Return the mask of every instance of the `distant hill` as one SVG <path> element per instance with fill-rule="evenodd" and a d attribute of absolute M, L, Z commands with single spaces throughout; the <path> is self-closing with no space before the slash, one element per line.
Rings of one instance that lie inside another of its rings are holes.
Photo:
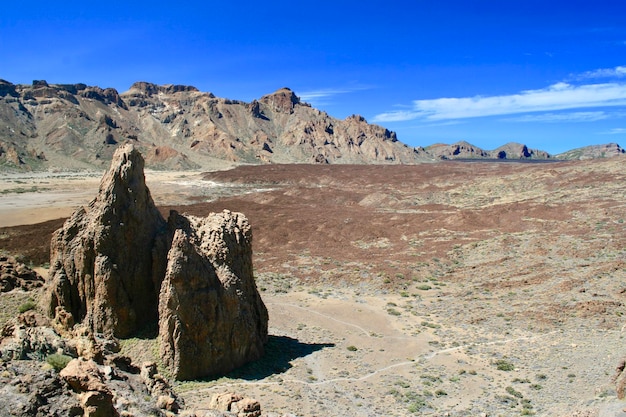
<path fill-rule="evenodd" d="M 450 159 L 476 159 L 525 160 L 548 159 L 552 158 L 550 154 L 544 151 L 533 149 L 529 149 L 526 145 L 510 142 L 494 150 L 484 150 L 465 141 L 461 141 L 453 144 L 437 144 L 422 148 L 424 153 L 434 158 L 443 160 Z"/>
<path fill-rule="evenodd" d="M 355 115 L 340 120 L 303 102 L 287 87 L 248 103 L 219 97 L 191 86 L 177 85 L 159 85 L 139 81 L 121 95 L 115 89 L 75 84 L 50 84 L 41 80 L 28 85 L 14 84 L 0 79 L 0 169 L 11 170 L 89 169 L 106 167 L 119 143 L 130 141 L 143 153 L 149 168 L 164 169 L 201 169 L 234 163 L 292 163 L 405 164 L 452 159 L 511 159 L 515 160 L 568 159 L 583 159 L 614 155 L 625 152 L 618 145 L 613 144 L 577 149 L 554 157 L 543 151 L 529 148 L 524 144 L 510 143 L 491 151 L 486 151 L 466 142 L 413 148 L 399 141 L 395 133 Z"/>
<path fill-rule="evenodd" d="M 556 155 L 555 158 L 565 160 L 581 160 L 611 157 L 626 153 L 626 151 L 617 144 L 615 143 L 608 143 L 610 144 L 594 145 L 578 148 Z"/>

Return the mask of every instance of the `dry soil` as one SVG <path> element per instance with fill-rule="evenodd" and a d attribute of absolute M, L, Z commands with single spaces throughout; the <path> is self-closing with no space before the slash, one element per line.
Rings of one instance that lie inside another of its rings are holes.
<path fill-rule="evenodd" d="M 204 408 L 213 392 L 232 391 L 259 399 L 264 411 L 312 416 L 449 415 L 626 416 L 625 403 L 618 399 L 611 379 L 618 362 L 626 353 L 624 342 L 626 287 L 626 158 L 577 162 L 533 163 L 453 162 L 404 166 L 279 165 L 249 166 L 212 173 L 147 173 L 149 187 L 164 212 L 172 208 L 195 215 L 226 209 L 245 213 L 253 226 L 256 282 L 270 313 L 270 337 L 265 358 L 219 380 L 181 383 L 176 386 L 188 405 Z M 76 204 L 85 204 L 96 192 L 99 175 L 91 174 L 85 178 L 0 178 L 0 250 L 20 256 L 28 262 L 45 264 L 48 235 L 63 222 L 56 217 L 68 215 Z M 155 341 L 127 340 L 124 348 L 138 357 L 149 355 Z"/>

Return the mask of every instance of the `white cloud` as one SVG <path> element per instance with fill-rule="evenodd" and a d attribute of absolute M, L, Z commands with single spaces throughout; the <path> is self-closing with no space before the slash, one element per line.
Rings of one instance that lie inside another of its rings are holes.
<path fill-rule="evenodd" d="M 614 68 L 597 69 L 580 74 L 575 78 L 579 79 L 605 78 L 619 78 L 626 77 L 626 66 L 618 66 Z"/>
<path fill-rule="evenodd" d="M 490 116 L 536 112 L 557 111 L 570 109 L 619 106 L 626 106 L 626 84 L 614 83 L 592 84 L 577 86 L 561 82 L 543 89 L 523 91 L 517 94 L 485 97 L 481 96 L 460 98 L 443 98 L 427 100 L 414 100 L 412 110 L 393 111 L 382 113 L 374 117 L 375 122 L 405 121 L 418 119 L 425 120 L 444 120 L 483 117 Z"/>
<path fill-rule="evenodd" d="M 350 93 L 363 90 L 369 89 L 369 87 L 363 86 L 354 86 L 356 87 L 338 88 L 325 88 L 297 93 L 301 100 L 309 103 L 313 105 L 327 104 L 332 97 L 342 94 Z"/>
<path fill-rule="evenodd" d="M 608 113 L 601 111 L 595 111 L 591 112 L 577 112 L 555 113 L 535 114 L 525 115 L 517 117 L 503 119 L 507 121 L 520 122 L 590 122 L 610 118 Z"/>
<path fill-rule="evenodd" d="M 605 132 L 602 132 L 602 134 L 614 135 L 615 134 L 626 134 L 626 128 L 614 128 L 610 130 Z"/>
<path fill-rule="evenodd" d="M 298 94 L 301 100 L 308 102 L 331 97 L 340 94 L 347 93 L 347 90 L 335 89 L 318 89 L 320 90 L 315 90 L 303 92 Z"/>

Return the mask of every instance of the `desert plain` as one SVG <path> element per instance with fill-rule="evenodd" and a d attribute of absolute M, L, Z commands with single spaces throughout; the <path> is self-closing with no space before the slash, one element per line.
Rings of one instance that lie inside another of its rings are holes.
<path fill-rule="evenodd" d="M 231 391 L 260 400 L 264 413 L 291 413 L 301 416 L 405 416 L 409 415 L 458 416 L 626 416 L 626 403 L 618 398 L 612 378 L 621 359 L 626 355 L 626 189 L 625 156 L 587 161 L 530 163 L 508 162 L 446 162 L 411 165 L 278 165 L 244 166 L 210 172 L 146 172 L 146 182 L 157 205 L 165 212 L 173 209 L 198 216 L 225 209 L 245 213 L 253 227 L 254 268 L 258 288 L 269 311 L 270 336 L 264 358 L 220 379 L 175 383 L 175 388 L 188 405 L 201 410 L 215 393 Z M 0 253 L 14 255 L 46 276 L 50 235 L 78 205 L 86 205 L 96 193 L 102 172 L 58 173 L 0 174 Z M 139 337 L 122 341 L 123 352 L 137 360 L 156 359 L 155 338 Z M 17 313 L 19 302 L 38 295 L 16 291 L 1 294 L 0 325 Z"/>

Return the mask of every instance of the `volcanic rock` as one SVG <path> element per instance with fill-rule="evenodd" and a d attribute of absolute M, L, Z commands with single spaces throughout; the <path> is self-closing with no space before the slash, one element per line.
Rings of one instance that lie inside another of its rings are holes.
<path fill-rule="evenodd" d="M 176 379 L 182 380 L 222 374 L 261 357 L 267 337 L 268 314 L 255 285 L 252 266 L 251 230 L 247 219 L 241 214 L 225 211 L 205 218 L 179 216 L 176 212 L 171 212 L 169 224 L 175 230 L 169 254 L 166 275 L 161 287 L 159 303 L 159 333 L 161 358 L 170 369 Z"/>
<path fill-rule="evenodd" d="M 42 277 L 24 264 L 17 261 L 14 257 L 6 256 L 0 256 L 0 292 L 7 292 L 17 288 L 27 291 L 40 287 L 45 283 Z"/>
<path fill-rule="evenodd" d="M 97 197 L 85 208 L 78 209 L 52 237 L 51 248 L 51 267 L 46 299 L 44 306 L 49 315 L 55 316 L 57 307 L 61 307 L 71 313 L 75 322 L 86 322 L 93 331 L 112 334 L 118 337 L 128 337 L 136 331 L 157 320 L 158 294 L 165 267 L 166 242 L 165 237 L 166 222 L 159 213 L 145 184 L 143 169 L 144 163 L 141 154 L 131 145 L 124 145 L 116 152 L 109 171 L 103 177 Z"/>
<path fill-rule="evenodd" d="M 226 211 L 203 218 L 180 215 L 173 210 L 167 224 L 154 205 L 144 179 L 142 157 L 132 144 L 126 144 L 116 151 L 110 170 L 103 177 L 98 195 L 86 208 L 79 208 L 53 236 L 51 246 L 51 270 L 42 305 L 61 332 L 78 323 L 87 330 L 85 334 L 102 334 L 125 338 L 158 323 L 161 358 L 178 380 L 222 374 L 261 356 L 267 337 L 268 314 L 255 285 L 252 264 L 251 229 L 245 215 Z"/>
<path fill-rule="evenodd" d="M 244 397 L 238 394 L 229 392 L 214 395 L 211 399 L 209 406 L 209 409 L 221 411 L 230 412 L 239 417 L 257 417 L 261 416 L 261 407 L 259 402 L 255 399 Z"/>

